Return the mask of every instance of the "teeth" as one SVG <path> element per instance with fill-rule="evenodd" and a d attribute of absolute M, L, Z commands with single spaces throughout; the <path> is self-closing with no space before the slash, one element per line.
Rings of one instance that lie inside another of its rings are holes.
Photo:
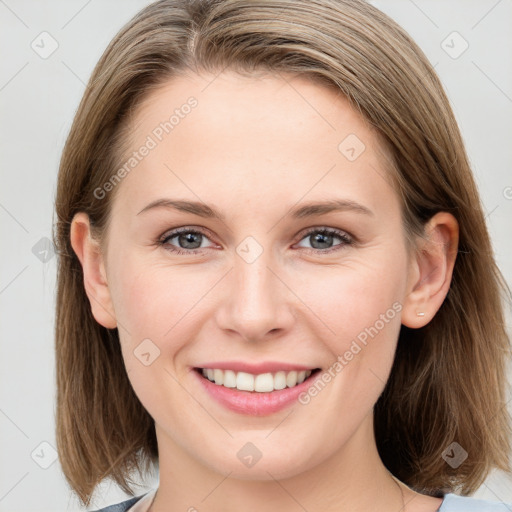
<path fill-rule="evenodd" d="M 312 371 L 293 371 L 287 372 L 283 371 L 279 371 L 274 374 L 268 373 L 255 375 L 244 372 L 235 372 L 231 370 L 211 369 L 202 369 L 202 375 L 218 385 L 222 385 L 229 388 L 236 388 L 243 391 L 270 392 L 276 390 L 280 390 L 289 387 L 293 387 L 301 383 L 311 375 Z"/>
<path fill-rule="evenodd" d="M 223 384 L 224 380 L 224 373 L 223 371 L 218 369 L 214 369 L 213 372 L 214 380 L 216 384 L 221 385 Z"/>
<path fill-rule="evenodd" d="M 254 391 L 254 377 L 250 374 L 243 372 L 238 372 L 236 379 L 236 388 L 240 390 L 250 391 Z"/>
<path fill-rule="evenodd" d="M 270 392 L 274 390 L 274 376 L 270 373 L 261 374 L 257 375 L 254 379 L 254 388 L 259 392 Z"/>
<path fill-rule="evenodd" d="M 237 384 L 236 385 L 237 380 L 236 373 L 231 370 L 225 370 L 224 373 L 224 380 L 223 385 L 226 387 L 235 388 Z"/>
<path fill-rule="evenodd" d="M 274 389 L 278 390 L 286 388 L 286 373 L 283 371 L 278 371 L 274 376 Z"/>
<path fill-rule="evenodd" d="M 286 382 L 288 387 L 292 387 L 297 384 L 297 372 L 295 371 L 290 371 L 286 376 Z"/>

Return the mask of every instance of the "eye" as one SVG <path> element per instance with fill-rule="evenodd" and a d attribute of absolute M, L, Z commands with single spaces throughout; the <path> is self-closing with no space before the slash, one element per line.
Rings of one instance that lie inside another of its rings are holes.
<path fill-rule="evenodd" d="M 202 244 L 208 237 L 202 230 L 185 227 L 174 230 L 165 234 L 159 239 L 158 244 L 162 246 L 169 251 L 178 254 L 188 255 L 200 253 L 206 246 Z M 354 243 L 353 239 L 346 233 L 340 230 L 322 227 L 323 228 L 311 228 L 300 241 L 308 239 L 313 246 L 310 248 L 304 247 L 308 252 L 321 253 L 328 253 L 342 249 L 346 246 Z M 341 240 L 340 243 L 332 245 L 335 238 Z M 171 242 L 176 239 L 174 243 Z"/>
<path fill-rule="evenodd" d="M 312 249 L 307 248 L 308 252 L 323 253 L 328 253 L 342 249 L 346 246 L 354 243 L 353 239 L 346 233 L 340 230 L 322 227 L 323 228 L 314 228 L 309 230 L 301 240 L 309 240 L 312 246 Z M 340 243 L 332 245 L 334 237 L 342 241 Z"/>
<path fill-rule="evenodd" d="M 187 228 L 181 228 L 167 233 L 157 242 L 168 250 L 177 254 L 195 254 L 202 251 L 204 247 L 202 243 L 207 237 L 204 231 Z M 176 243 L 182 247 L 177 247 L 170 242 L 174 239 L 177 239 Z"/>

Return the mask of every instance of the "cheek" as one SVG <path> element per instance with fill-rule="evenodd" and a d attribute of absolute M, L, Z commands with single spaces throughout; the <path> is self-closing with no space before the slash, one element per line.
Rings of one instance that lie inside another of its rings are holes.
<path fill-rule="evenodd" d="M 392 331 L 391 335 L 396 334 L 400 324 L 400 312 L 406 286 L 406 256 L 398 251 L 389 255 L 380 251 L 364 261 L 353 261 L 349 264 L 332 269 L 322 268 L 304 278 L 301 282 L 300 296 L 303 301 L 315 314 L 320 323 L 325 327 L 335 341 L 331 347 L 338 353 L 347 348 L 346 343 L 359 336 L 364 341 L 364 333 L 375 325 L 379 331 Z"/>
<path fill-rule="evenodd" d="M 160 353 L 158 364 L 167 359 L 175 369 L 179 366 L 172 364 L 177 356 L 194 340 L 201 328 L 203 318 L 199 318 L 208 302 L 208 292 L 213 289 L 219 279 L 217 271 L 200 272 L 196 269 L 187 269 L 179 265 L 171 266 L 167 263 L 148 262 L 149 258 L 127 258 L 119 259 L 120 263 L 116 268 L 113 277 L 114 286 L 112 294 L 116 316 L 118 320 L 120 339 L 127 367 L 138 367 L 139 363 L 135 356 L 145 345 L 138 346 L 143 342 L 156 353 Z"/>
<path fill-rule="evenodd" d="M 343 407 L 362 413 L 372 407 L 383 389 L 391 369 L 401 325 L 401 311 L 407 280 L 407 258 L 405 252 L 380 251 L 364 261 L 353 262 L 337 271 L 330 270 L 328 279 L 311 276 L 301 284 L 304 301 L 316 315 L 314 331 L 325 333 L 322 339 L 331 354 L 331 360 L 325 380 L 333 383 L 332 387 L 328 384 L 335 397 L 342 396 Z M 341 404 L 336 398 L 336 403 Z"/>
<path fill-rule="evenodd" d="M 182 377 L 182 368 L 174 362 L 195 335 L 195 327 L 191 320 L 193 313 L 192 307 L 203 294 L 193 284 L 186 280 L 182 269 L 171 269 L 148 264 L 134 259 L 125 258 L 116 270 L 113 298 L 119 329 L 119 334 L 124 362 L 133 390 L 143 405 L 155 420 L 167 423 L 164 416 L 169 411 L 183 410 L 183 390 L 178 382 Z M 162 411 L 161 403 L 167 403 L 169 407 Z"/>
<path fill-rule="evenodd" d="M 186 313 L 185 306 L 190 303 L 193 297 L 197 297 L 196 282 L 188 287 L 182 270 L 178 267 L 173 269 L 161 264 L 156 264 L 148 257 L 119 257 L 112 273 L 113 280 L 112 298 L 118 320 L 128 326 L 138 334 L 150 337 L 160 338 Z"/>

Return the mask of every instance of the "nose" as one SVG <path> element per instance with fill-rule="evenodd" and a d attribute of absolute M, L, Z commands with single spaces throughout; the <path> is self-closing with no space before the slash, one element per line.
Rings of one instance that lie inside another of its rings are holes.
<path fill-rule="evenodd" d="M 223 330 L 236 334 L 246 341 L 260 341 L 289 331 L 295 322 L 293 301 L 295 296 L 287 285 L 284 271 L 280 270 L 275 262 L 269 255 L 270 251 L 264 251 L 255 261 L 249 262 L 236 254 L 233 267 L 224 280 L 221 303 L 217 309 L 217 325 Z"/>

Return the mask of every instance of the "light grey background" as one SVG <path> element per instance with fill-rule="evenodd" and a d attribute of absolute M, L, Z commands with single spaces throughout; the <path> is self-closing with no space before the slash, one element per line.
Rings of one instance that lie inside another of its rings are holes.
<path fill-rule="evenodd" d="M 80 511 L 79 503 L 66 484 L 52 448 L 55 444 L 54 425 L 55 372 L 53 338 L 55 259 L 44 238 L 51 238 L 56 178 L 61 150 L 90 73 L 108 43 L 122 25 L 148 2 L 144 0 L 115 1 L 85 0 L 50 1 L 0 0 L 0 42 L 2 50 L 0 73 L 1 137 L 0 141 L 2 184 L 0 191 L 1 260 L 0 287 L 1 324 L 0 393 L 0 512 Z M 512 0 L 382 0 L 372 2 L 391 16 L 408 31 L 423 49 L 443 81 L 460 126 L 480 189 L 498 262 L 508 282 L 512 283 L 512 90 Z M 500 473 L 491 476 L 475 496 L 512 502 L 512 480 Z M 105 484 L 99 487 L 91 510 L 126 499 L 126 495 L 112 485 Z M 464 40 L 470 45 L 465 52 L 456 56 L 465 46 Z M 59 45 L 50 56 L 51 45 Z M 157 485 L 157 481 L 149 481 L 148 486 Z M 139 495 L 148 488 L 140 487 Z"/>

